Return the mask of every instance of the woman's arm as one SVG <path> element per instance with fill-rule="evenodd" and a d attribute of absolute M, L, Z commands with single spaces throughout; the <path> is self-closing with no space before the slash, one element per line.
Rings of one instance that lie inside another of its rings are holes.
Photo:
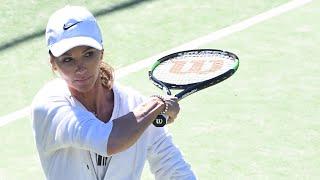
<path fill-rule="evenodd" d="M 120 152 L 128 148 L 135 143 L 144 131 L 153 121 L 158 114 L 163 111 L 165 104 L 158 98 L 151 98 L 143 104 L 137 106 L 137 108 L 125 115 L 108 123 L 104 123 L 96 119 L 96 117 L 85 109 L 79 106 L 70 105 L 71 100 L 63 94 L 59 94 L 59 92 L 51 90 L 48 95 L 48 88 L 45 88 L 40 91 L 34 99 L 32 105 L 32 112 L 33 128 L 38 150 L 47 153 L 52 153 L 61 148 L 72 147 L 94 151 L 101 155 L 106 156 Z M 175 98 L 167 98 L 166 103 L 168 103 L 168 114 L 173 120 L 179 111 L 179 106 Z"/>
<path fill-rule="evenodd" d="M 168 109 L 167 114 L 169 117 L 169 122 L 173 122 L 177 115 L 179 111 L 179 106 L 176 99 L 172 97 L 168 97 L 165 99 L 165 103 L 161 99 L 155 97 L 144 103 L 140 105 L 131 112 L 113 121 L 113 127 L 109 137 L 107 148 L 107 154 L 111 155 L 125 150 L 134 144 L 139 138 L 142 134 L 147 128 L 162 111 L 164 111 L 166 102 Z"/>
<path fill-rule="evenodd" d="M 195 174 L 192 170 L 189 164 L 185 161 L 181 152 L 178 147 L 173 144 L 172 138 L 164 128 L 153 128 L 153 126 L 150 130 L 148 140 L 149 138 L 149 145 L 148 152 L 147 156 L 151 171 L 154 175 L 156 180 L 170 179 L 175 180 L 195 180 L 197 179 Z"/>

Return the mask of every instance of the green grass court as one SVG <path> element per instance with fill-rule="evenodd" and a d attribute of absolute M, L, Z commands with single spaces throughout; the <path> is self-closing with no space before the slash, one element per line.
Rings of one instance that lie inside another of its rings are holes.
<path fill-rule="evenodd" d="M 320 1 L 314 1 L 305 5 L 246 29 L 200 47 L 207 48 L 224 49 L 236 53 L 240 59 L 240 66 L 238 72 L 228 80 L 211 88 L 195 94 L 181 101 L 181 113 L 175 124 L 168 126 L 176 142 L 200 179 L 313 179 L 320 179 L 320 95 L 319 60 L 320 26 L 317 21 L 320 17 Z M 87 6 L 91 11 L 99 14 L 97 18 L 104 36 L 105 58 L 116 70 L 120 68 L 236 23 L 290 1 L 288 0 L 199 0 L 144 0 L 74 1 L 37 1 L 33 0 L 21 1 L 4 0 L 0 8 L 0 84 L 1 90 L 0 117 L 28 106 L 36 93 L 45 83 L 54 78 L 49 66 L 48 57 L 43 31 L 50 14 L 67 3 Z M 33 140 L 31 122 L 28 116 L 0 127 L 0 180 L 40 179 L 44 178 Z M 136 89 L 147 95 L 161 92 L 148 81 L 147 68 L 117 80 L 121 83 Z M 147 166 L 141 179 L 153 179 Z"/>

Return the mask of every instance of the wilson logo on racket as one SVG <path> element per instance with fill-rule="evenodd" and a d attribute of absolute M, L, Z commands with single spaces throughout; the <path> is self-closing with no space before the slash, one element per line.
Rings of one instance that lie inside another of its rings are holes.
<path fill-rule="evenodd" d="M 203 74 L 212 73 L 217 71 L 221 69 L 223 67 L 224 61 L 220 59 L 216 59 L 212 60 L 202 60 L 182 61 L 174 61 L 172 62 L 173 64 L 169 71 L 170 73 L 177 74 L 190 74 L 188 73 Z"/>

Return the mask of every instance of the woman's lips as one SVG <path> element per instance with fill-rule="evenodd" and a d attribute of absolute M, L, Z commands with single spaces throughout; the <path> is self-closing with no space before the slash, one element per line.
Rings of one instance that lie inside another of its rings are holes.
<path fill-rule="evenodd" d="M 81 84 L 89 82 L 87 81 L 89 80 L 93 77 L 91 76 L 87 77 L 81 78 L 78 79 L 75 79 L 75 83 L 76 82 Z"/>

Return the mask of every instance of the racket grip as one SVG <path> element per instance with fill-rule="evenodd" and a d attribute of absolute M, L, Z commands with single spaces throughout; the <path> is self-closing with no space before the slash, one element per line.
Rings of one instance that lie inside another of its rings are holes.
<path fill-rule="evenodd" d="M 153 125 L 156 127 L 162 127 L 166 125 L 167 124 L 168 116 L 163 114 L 160 114 L 160 116 L 159 114 L 153 122 Z"/>

